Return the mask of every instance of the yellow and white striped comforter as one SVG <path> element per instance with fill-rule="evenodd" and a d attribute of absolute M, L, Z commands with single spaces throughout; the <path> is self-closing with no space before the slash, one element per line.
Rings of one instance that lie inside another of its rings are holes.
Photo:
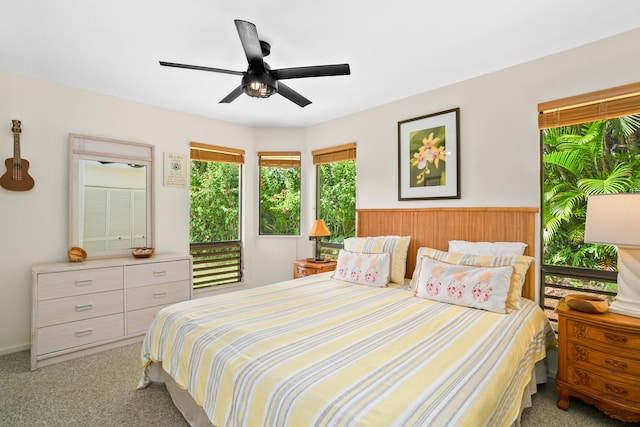
<path fill-rule="evenodd" d="M 165 308 L 157 314 L 145 338 L 142 353 L 145 366 L 157 361 L 174 378 L 178 386 L 187 390 L 216 426 L 489 426 L 509 425 L 516 419 L 522 394 L 535 362 L 545 357 L 546 344 L 554 336 L 545 315 L 533 302 L 527 301 L 522 309 L 506 315 L 419 299 L 402 289 L 373 288 L 330 279 L 328 273 L 268 286 L 185 302 Z"/>

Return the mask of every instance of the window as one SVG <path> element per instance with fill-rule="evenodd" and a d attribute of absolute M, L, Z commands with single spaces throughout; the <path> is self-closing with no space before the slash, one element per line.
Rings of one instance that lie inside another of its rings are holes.
<path fill-rule="evenodd" d="M 321 244 L 323 257 L 328 258 L 334 258 L 342 245 L 344 239 L 355 236 L 356 216 L 356 143 L 352 143 L 313 151 L 313 162 L 316 167 L 317 183 L 317 219 L 323 219 L 332 234 Z"/>
<path fill-rule="evenodd" d="M 241 281 L 241 231 L 240 227 L 242 166 L 244 162 L 244 150 L 213 146 L 192 142 L 190 153 L 191 157 L 190 178 L 190 251 L 193 258 L 193 274 L 194 288 L 199 288 L 237 282 Z"/>
<path fill-rule="evenodd" d="M 559 299 L 570 293 L 589 293 L 614 299 L 617 292 L 616 277 L 617 252 L 615 246 L 584 243 L 584 229 L 586 214 L 587 196 L 594 194 L 635 192 L 640 190 L 640 84 L 635 84 L 545 103 L 539 105 L 539 127 L 541 131 L 542 160 L 541 171 L 542 188 L 543 236 L 542 270 L 544 307 L 553 323 L 555 316 L 553 311 Z"/>
<path fill-rule="evenodd" d="M 259 164 L 259 235 L 300 235 L 300 183 L 301 179 L 300 160 L 300 152 L 258 152 Z"/>

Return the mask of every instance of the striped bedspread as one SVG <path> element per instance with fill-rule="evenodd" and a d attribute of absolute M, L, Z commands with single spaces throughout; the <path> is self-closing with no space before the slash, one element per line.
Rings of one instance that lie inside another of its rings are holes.
<path fill-rule="evenodd" d="M 330 279 L 328 273 L 268 286 L 184 302 L 165 308 L 157 314 L 145 338 L 142 351 L 144 366 L 157 361 L 174 378 L 178 386 L 187 390 L 216 426 L 508 426 L 516 419 L 523 390 L 529 380 L 534 363 L 545 357 L 546 346 L 554 335 L 542 310 L 528 300 L 521 309 L 505 315 L 424 300 L 403 289 L 373 288 Z"/>

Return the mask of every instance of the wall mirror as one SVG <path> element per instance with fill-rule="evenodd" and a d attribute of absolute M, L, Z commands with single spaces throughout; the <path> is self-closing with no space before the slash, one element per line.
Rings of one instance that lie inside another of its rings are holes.
<path fill-rule="evenodd" d="M 86 250 L 88 258 L 101 258 L 131 255 L 131 248 L 147 246 L 153 247 L 153 168 L 154 146 L 145 144 L 72 134 L 70 138 L 69 211 L 69 247 L 78 246 Z"/>

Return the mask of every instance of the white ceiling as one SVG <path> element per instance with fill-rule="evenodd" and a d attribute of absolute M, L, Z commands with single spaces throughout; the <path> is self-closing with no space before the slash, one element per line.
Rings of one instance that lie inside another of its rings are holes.
<path fill-rule="evenodd" d="M 640 0 L 547 0 L 525 1 L 519 0 L 405 0 L 383 1 L 219 0 L 12 0 L 2 6 L 2 22 L 0 26 L 0 69 L 155 105 L 250 126 L 279 127 L 308 126 L 578 46 L 640 26 Z M 286 84 L 313 102 L 303 109 L 278 94 L 267 99 L 257 99 L 242 95 L 231 104 L 218 104 L 220 100 L 240 84 L 240 76 L 164 67 L 158 64 L 159 60 L 243 71 L 247 65 L 233 19 L 246 20 L 255 23 L 260 38 L 271 43 L 271 54 L 266 60 L 274 68 L 349 63 L 352 75 L 288 80 Z"/>

